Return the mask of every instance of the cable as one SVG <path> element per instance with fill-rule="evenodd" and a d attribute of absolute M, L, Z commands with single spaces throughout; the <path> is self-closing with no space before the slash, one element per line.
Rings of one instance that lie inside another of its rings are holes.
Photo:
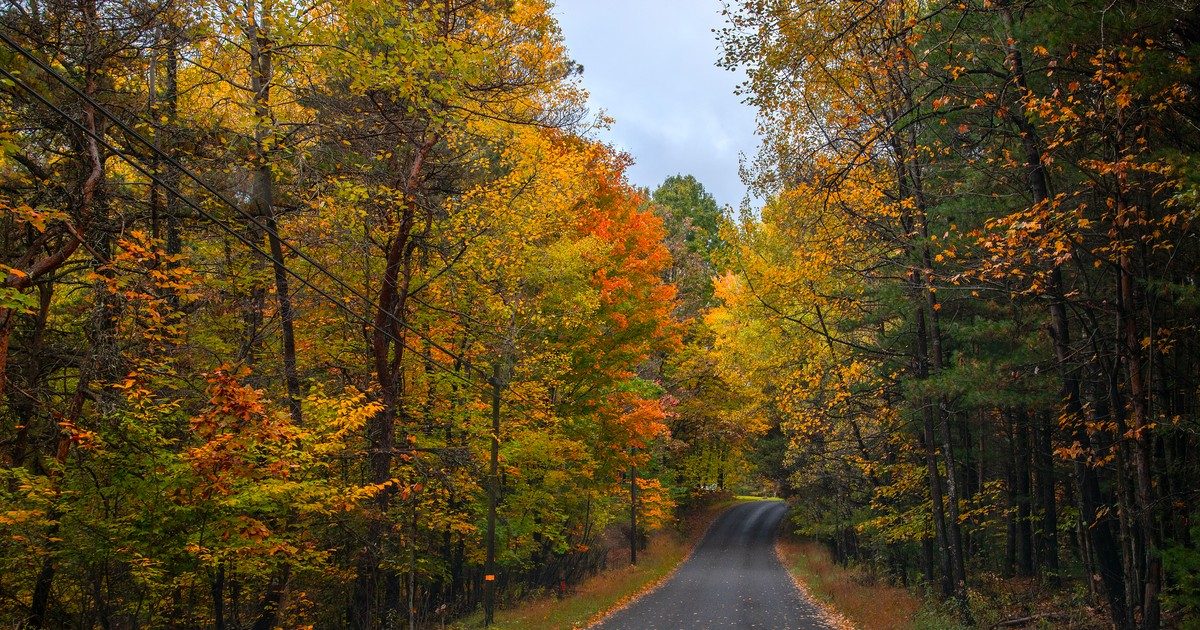
<path fill-rule="evenodd" d="M 274 259 L 258 245 L 204 209 L 198 204 L 139 164 L 115 146 L 52 103 L 45 97 L 1 66 L 0 74 L 21 88 L 72 125 L 99 143 L 112 153 L 120 157 L 136 170 L 164 188 L 202 216 L 245 245 L 254 253 L 274 263 Z M 314 284 L 284 264 L 280 264 L 284 271 L 331 302 L 335 306 L 361 323 L 369 325 L 388 337 L 394 342 L 419 355 L 419 350 L 405 343 L 387 330 L 378 325 L 371 319 L 359 314 L 340 300 Z M 431 364 L 471 386 L 479 386 L 478 382 L 465 378 L 460 374 L 434 361 L 430 361 Z M 491 394 L 490 390 L 482 389 L 484 393 Z M 459 359 L 466 365 L 466 360 Z M 521 399 L 528 404 L 529 400 Z"/>
<path fill-rule="evenodd" d="M 362 301 L 373 310 L 381 310 L 372 300 L 283 238 L 267 225 L 260 223 L 259 218 L 248 213 L 218 190 L 196 175 L 105 108 L 29 51 L 0 30 L 0 39 L 82 99 L 128 134 L 140 142 L 169 165 L 175 168 L 236 212 L 253 223 L 299 257 L 307 262 L 337 285 Z M 384 311 L 389 319 L 462 365 L 491 382 L 491 374 L 477 367 L 469 360 L 451 351 L 388 311 Z M 218 218 L 203 210 L 177 190 L 167 185 L 145 169 L 134 164 L 124 152 L 100 138 L 95 138 L 153 181 L 158 183 L 226 231 L 230 231 Z M 336 299 L 317 288 L 281 263 L 285 271 L 336 304 L 361 321 L 366 321 Z M 86 133 L 95 136 L 64 112 L 27 86 L 21 83 L 22 88 L 32 93 L 39 100 Z M 406 344 L 371 321 L 367 323 L 399 344 L 419 354 L 416 349 Z M 239 234 L 231 231 L 234 236 L 273 263 L 274 259 Z M 476 383 L 434 361 L 438 368 L 469 384 Z M 513 392 L 518 399 L 527 404 L 534 405 L 527 398 Z M 17 83 L 16 78 L 4 73 Z"/>
<path fill-rule="evenodd" d="M 0 30 L 0 40 L 37 66 L 82 99 L 128 134 L 143 144 L 169 165 L 175 168 L 237 213 L 252 222 L 337 285 L 362 301 L 373 310 L 381 310 L 372 300 L 280 236 L 277 231 L 259 222 L 259 218 L 248 213 L 221 192 L 192 172 L 109 111 L 44 62 Z M 158 183 L 209 220 L 234 236 L 268 261 L 275 263 L 275 259 L 211 214 L 205 211 L 194 202 L 144 168 L 134 163 L 127 154 L 93 133 L 31 88 L 6 72 L 8 77 L 69 122 L 95 139 L 153 181 Z M 492 384 L 492 375 L 476 366 L 469 360 L 453 352 L 397 317 L 393 312 L 385 311 L 389 319 L 468 369 L 485 378 L 488 384 Z M 332 302 L 348 314 L 385 334 L 391 340 L 419 355 L 418 350 L 400 340 L 389 331 L 366 319 L 280 262 L 284 271 Z M 430 361 L 439 369 L 474 387 L 475 382 L 436 362 Z M 538 406 L 524 396 L 510 389 L 510 395 L 530 406 Z"/>
<path fill-rule="evenodd" d="M 455 354 L 411 326 L 389 311 L 382 311 L 374 302 L 287 241 L 267 225 L 260 223 L 259 218 L 247 212 L 214 187 L 177 162 L 174 158 L 162 150 L 85 93 L 51 67 L 0 30 L 0 39 L 13 50 L 33 63 L 106 117 L 127 134 L 147 147 L 158 157 L 181 172 L 198 185 L 221 201 L 243 217 L 252 222 L 282 245 L 332 280 L 339 286 L 367 304 L 372 310 L 385 312 L 392 321 L 411 332 L 439 351 L 460 362 L 463 366 L 487 379 L 491 377 L 489 373 L 475 366 L 468 360 Z M 62 116 L 74 121 L 66 114 L 39 96 L 38 98 Z M 120 151 L 110 148 L 129 162 L 128 158 Z M 211 220 L 216 221 L 209 213 L 204 214 Z M 183 198 L 181 194 L 172 190 L 177 197 Z M 138 169 L 149 177 L 154 177 Z M 249 244 L 245 239 L 238 239 Z M 393 336 L 393 340 L 400 342 Z"/>

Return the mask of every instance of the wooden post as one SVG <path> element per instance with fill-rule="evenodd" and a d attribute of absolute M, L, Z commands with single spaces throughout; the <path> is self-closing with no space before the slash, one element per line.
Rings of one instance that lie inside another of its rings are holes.
<path fill-rule="evenodd" d="M 495 589 L 495 536 L 496 512 L 499 494 L 498 457 L 499 445 L 501 384 L 499 363 L 496 363 L 490 380 L 492 387 L 492 438 L 488 487 L 488 507 L 485 573 L 484 578 L 484 600 L 485 626 L 490 626 L 494 619 Z"/>
<path fill-rule="evenodd" d="M 632 446 L 630 449 L 631 460 L 630 465 L 630 552 L 631 564 L 636 564 L 637 560 L 637 470 L 632 458 L 636 451 Z"/>

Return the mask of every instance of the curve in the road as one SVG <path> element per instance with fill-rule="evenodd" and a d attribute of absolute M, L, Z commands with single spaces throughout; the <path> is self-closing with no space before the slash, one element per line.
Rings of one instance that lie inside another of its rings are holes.
<path fill-rule="evenodd" d="M 775 553 L 776 532 L 787 511 L 786 504 L 778 501 L 757 501 L 737 505 L 724 512 L 711 527 L 692 555 L 666 583 L 593 626 L 593 630 L 667 630 L 725 628 L 752 628 L 786 630 L 823 630 L 832 628 L 820 610 L 799 592 Z"/>

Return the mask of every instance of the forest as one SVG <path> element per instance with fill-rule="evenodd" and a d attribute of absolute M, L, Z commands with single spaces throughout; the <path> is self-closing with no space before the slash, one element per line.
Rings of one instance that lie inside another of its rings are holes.
<path fill-rule="evenodd" d="M 914 591 L 969 628 L 998 597 L 1052 600 L 1046 624 L 1126 629 L 1190 628 L 1200 617 L 1200 417 L 1200 226 L 1200 8 L 1190 1 L 1073 0 L 726 0 L 714 43 L 722 66 L 747 73 L 739 95 L 757 110 L 760 152 L 743 160 L 742 176 L 763 206 L 721 207 L 694 176 L 672 176 L 652 190 L 629 183 L 630 156 L 596 138 L 609 119 L 591 109 L 550 0 L 13 0 L 0 7 L 0 623 L 29 628 L 430 628 L 579 583 L 707 499 L 738 493 L 776 494 L 792 504 L 791 530 L 829 546 L 837 560 Z"/>
<path fill-rule="evenodd" d="M 743 94 L 758 107 L 763 149 L 749 170 L 754 184 L 771 197 L 758 216 L 746 216 L 729 231 L 730 263 L 715 285 L 721 306 L 708 314 L 718 358 L 746 375 L 777 441 L 801 529 L 828 542 L 842 560 L 869 563 L 901 582 L 922 581 L 954 604 L 964 625 L 972 624 L 974 608 L 1004 596 L 996 578 L 1027 578 L 1025 591 L 1049 590 L 1061 608 L 1091 608 L 1098 624 L 1119 628 L 1194 627 L 1197 617 L 1197 407 L 1197 217 L 1200 17 L 1193 3 L 992 0 L 930 3 L 751 0 L 727 7 L 729 26 L 721 32 L 726 64 L 749 69 Z"/>

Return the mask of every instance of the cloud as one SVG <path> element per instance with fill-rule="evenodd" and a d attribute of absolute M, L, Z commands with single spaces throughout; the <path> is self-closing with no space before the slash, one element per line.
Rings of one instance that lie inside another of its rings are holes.
<path fill-rule="evenodd" d="M 631 154 L 637 162 L 628 173 L 634 184 L 654 188 L 671 174 L 693 173 L 722 204 L 738 205 L 747 192 L 737 173 L 740 152 L 752 157 L 756 144 L 753 109 L 741 103 L 733 91 L 743 75 L 716 67 L 720 46 L 711 30 L 722 25 L 719 0 L 560 0 L 554 8 L 573 59 L 584 66 L 583 84 L 590 94 L 589 104 L 593 110 L 604 110 L 617 121 L 611 129 L 599 132 L 598 137 Z"/>

